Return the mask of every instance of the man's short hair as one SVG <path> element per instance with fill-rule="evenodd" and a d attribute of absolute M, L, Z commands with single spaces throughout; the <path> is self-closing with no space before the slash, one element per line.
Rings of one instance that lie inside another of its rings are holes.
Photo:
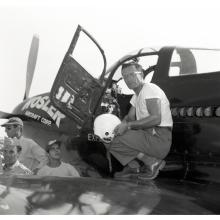
<path fill-rule="evenodd" d="M 122 64 L 121 70 L 122 70 L 131 66 L 134 66 L 138 71 L 143 72 L 143 70 L 142 66 L 138 63 L 134 61 L 130 61 L 132 62 L 127 62 Z"/>

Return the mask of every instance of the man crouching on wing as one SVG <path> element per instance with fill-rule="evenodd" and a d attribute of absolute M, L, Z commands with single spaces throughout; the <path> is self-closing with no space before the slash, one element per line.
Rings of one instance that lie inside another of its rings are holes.
<path fill-rule="evenodd" d="M 159 172 L 165 165 L 165 161 L 163 160 L 167 155 L 170 149 L 172 136 L 172 128 L 173 124 L 169 102 L 165 94 L 160 87 L 152 83 L 146 83 L 144 82 L 142 66 L 135 62 L 131 62 L 122 65 L 122 76 L 128 88 L 133 90 L 135 93 L 131 99 L 130 102 L 132 106 L 122 122 L 115 128 L 114 132 L 116 136 L 111 144 L 110 152 L 124 167 L 123 171 L 115 173 L 115 177 L 128 177 L 131 175 L 137 174 L 139 179 L 152 179 L 156 178 Z M 141 160 L 144 166 L 140 168 L 140 162 Z"/>

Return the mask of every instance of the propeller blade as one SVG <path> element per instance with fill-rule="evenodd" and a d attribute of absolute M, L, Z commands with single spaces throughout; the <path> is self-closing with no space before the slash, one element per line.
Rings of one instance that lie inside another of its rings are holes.
<path fill-rule="evenodd" d="M 32 82 L 33 76 L 34 76 L 34 72 L 36 64 L 38 51 L 39 45 L 39 37 L 36 35 L 34 35 L 32 39 L 29 55 L 28 60 L 27 66 L 26 79 L 26 85 L 24 97 L 24 100 L 28 98 Z"/>

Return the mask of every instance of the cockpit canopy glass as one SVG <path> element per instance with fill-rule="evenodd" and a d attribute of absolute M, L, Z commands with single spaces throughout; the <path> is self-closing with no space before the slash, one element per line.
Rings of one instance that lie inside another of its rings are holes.
<path fill-rule="evenodd" d="M 123 57 L 117 62 L 110 67 L 105 77 L 107 78 L 112 70 L 117 67 L 117 68 L 113 76 L 113 80 L 117 82 L 117 85 L 120 89 L 122 94 L 133 94 L 134 92 L 127 87 L 123 79 L 122 80 L 121 69 L 122 63 L 127 62 L 134 60 L 140 64 L 143 68 L 145 75 L 145 80 L 146 82 L 150 82 L 153 76 L 154 72 L 154 67 L 156 66 L 158 59 L 158 53 L 159 49 L 149 48 L 143 48 L 143 49 L 136 51 L 133 52 Z"/>

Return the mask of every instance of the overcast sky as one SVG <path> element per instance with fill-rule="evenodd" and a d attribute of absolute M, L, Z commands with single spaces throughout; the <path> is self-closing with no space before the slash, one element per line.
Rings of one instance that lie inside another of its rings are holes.
<path fill-rule="evenodd" d="M 78 24 L 82 25 L 85 29 L 93 35 L 105 51 L 108 65 L 110 65 L 122 56 L 129 52 L 142 47 L 162 46 L 171 45 L 201 47 L 220 48 L 220 39 L 219 22 L 220 18 L 218 2 L 213 0 L 205 1 L 187 0 L 183 1 L 173 0 L 155 0 L 151 1 L 143 0 L 111 0 L 107 1 L 101 0 L 81 0 L 75 1 L 59 0 L 0 0 L 0 75 L 1 79 L 0 94 L 0 109 L 4 111 L 11 112 L 16 105 L 23 100 L 25 85 L 25 77 L 28 54 L 33 34 L 38 34 L 40 39 L 39 52 L 33 82 L 30 93 L 30 96 L 49 91 L 67 49 Z M 0 129 L 1 136 L 2 129 Z"/>

